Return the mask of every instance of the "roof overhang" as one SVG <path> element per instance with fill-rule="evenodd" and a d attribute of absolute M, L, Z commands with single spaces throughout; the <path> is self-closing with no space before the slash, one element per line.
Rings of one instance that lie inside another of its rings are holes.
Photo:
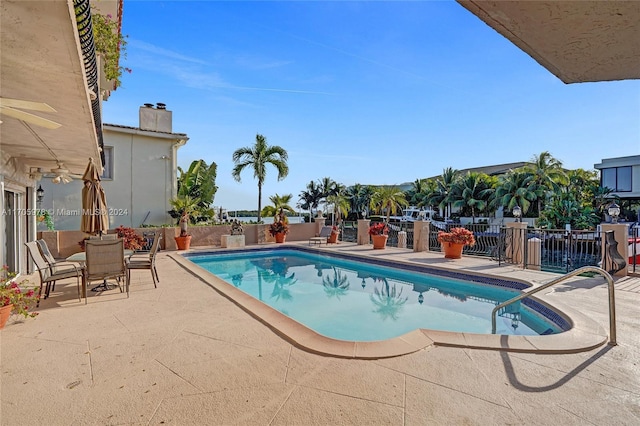
<path fill-rule="evenodd" d="M 640 78 L 640 2 L 615 0 L 583 1 L 502 1 L 458 0 L 460 4 L 513 43 L 565 83 L 608 81 Z"/>
<path fill-rule="evenodd" d="M 0 75 L 0 97 L 48 104 L 56 112 L 46 112 L 21 109 L 60 124 L 58 128 L 52 129 L 5 115 L 0 115 L 0 152 L 4 158 L 8 157 L 16 159 L 27 171 L 29 167 L 42 167 L 45 171 L 56 166 L 56 160 L 60 161 L 73 173 L 82 173 L 88 162 L 89 157 L 100 158 L 99 142 L 91 96 L 88 86 L 77 27 L 73 0 L 49 0 L 41 1 L 3 0 L 0 4 L 0 32 L 1 48 Z"/>

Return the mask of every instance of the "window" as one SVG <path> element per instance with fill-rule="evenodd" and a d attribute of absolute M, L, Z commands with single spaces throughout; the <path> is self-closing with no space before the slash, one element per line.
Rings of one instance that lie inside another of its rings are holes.
<path fill-rule="evenodd" d="M 106 147 L 106 145 L 103 149 L 105 161 L 104 169 L 102 174 L 101 179 L 113 179 L 113 147 Z"/>
<path fill-rule="evenodd" d="M 630 166 L 622 167 L 601 169 L 601 186 L 609 188 L 616 192 L 628 192 L 632 191 L 632 167 Z"/>

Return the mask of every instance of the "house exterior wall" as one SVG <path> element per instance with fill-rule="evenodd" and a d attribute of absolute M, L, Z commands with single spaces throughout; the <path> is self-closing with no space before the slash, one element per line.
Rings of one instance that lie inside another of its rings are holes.
<path fill-rule="evenodd" d="M 109 216 L 109 230 L 119 226 L 136 227 L 154 225 L 172 224 L 173 220 L 167 212 L 171 209 L 169 201 L 176 193 L 177 177 L 177 150 L 187 139 L 185 135 L 160 132 L 120 126 L 104 125 L 104 144 L 106 149 L 112 148 L 112 178 L 103 179 L 102 184 L 106 197 Z M 56 230 L 80 230 L 82 202 L 81 197 L 83 183 L 79 175 L 70 183 L 65 185 L 52 183 L 50 178 L 43 178 L 40 183 L 45 192 L 42 208 L 50 210 Z M 37 230 L 42 231 L 47 228 L 40 224 Z"/>
<path fill-rule="evenodd" d="M 36 234 L 35 201 L 34 180 L 30 178 L 29 173 L 24 172 L 19 162 L 8 160 L 0 150 L 0 256 L 1 265 L 7 265 L 12 272 L 29 273 L 27 254 L 24 243 L 33 240 Z"/>

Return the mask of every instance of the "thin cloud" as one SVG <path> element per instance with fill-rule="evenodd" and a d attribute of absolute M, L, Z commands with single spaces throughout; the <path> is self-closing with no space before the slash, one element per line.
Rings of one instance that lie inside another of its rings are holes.
<path fill-rule="evenodd" d="M 198 58 L 189 57 L 176 52 L 171 51 L 145 42 L 133 39 L 135 40 L 128 40 L 127 45 L 129 47 L 139 49 L 153 54 L 158 55 L 177 60 L 200 64 L 206 64 L 206 62 Z"/>

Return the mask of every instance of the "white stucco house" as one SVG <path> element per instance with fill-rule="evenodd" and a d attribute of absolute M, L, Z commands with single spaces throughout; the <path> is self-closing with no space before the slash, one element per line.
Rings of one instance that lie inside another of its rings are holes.
<path fill-rule="evenodd" d="M 172 133 L 172 114 L 163 103 L 142 105 L 139 110 L 139 127 L 133 127 L 103 123 L 103 130 L 105 161 L 102 183 L 106 196 L 109 215 L 109 228 L 112 229 L 121 225 L 129 227 L 170 224 L 174 221 L 166 212 L 171 209 L 169 201 L 177 193 L 177 150 L 187 142 L 188 138 L 185 133 Z M 80 222 L 81 200 L 82 183 L 81 176 L 73 176 L 73 181 L 67 184 L 56 184 L 46 177 L 39 182 L 45 193 L 40 207 L 51 212 L 56 230 L 80 230 Z M 38 230 L 44 230 L 43 224 L 38 224 Z"/>

